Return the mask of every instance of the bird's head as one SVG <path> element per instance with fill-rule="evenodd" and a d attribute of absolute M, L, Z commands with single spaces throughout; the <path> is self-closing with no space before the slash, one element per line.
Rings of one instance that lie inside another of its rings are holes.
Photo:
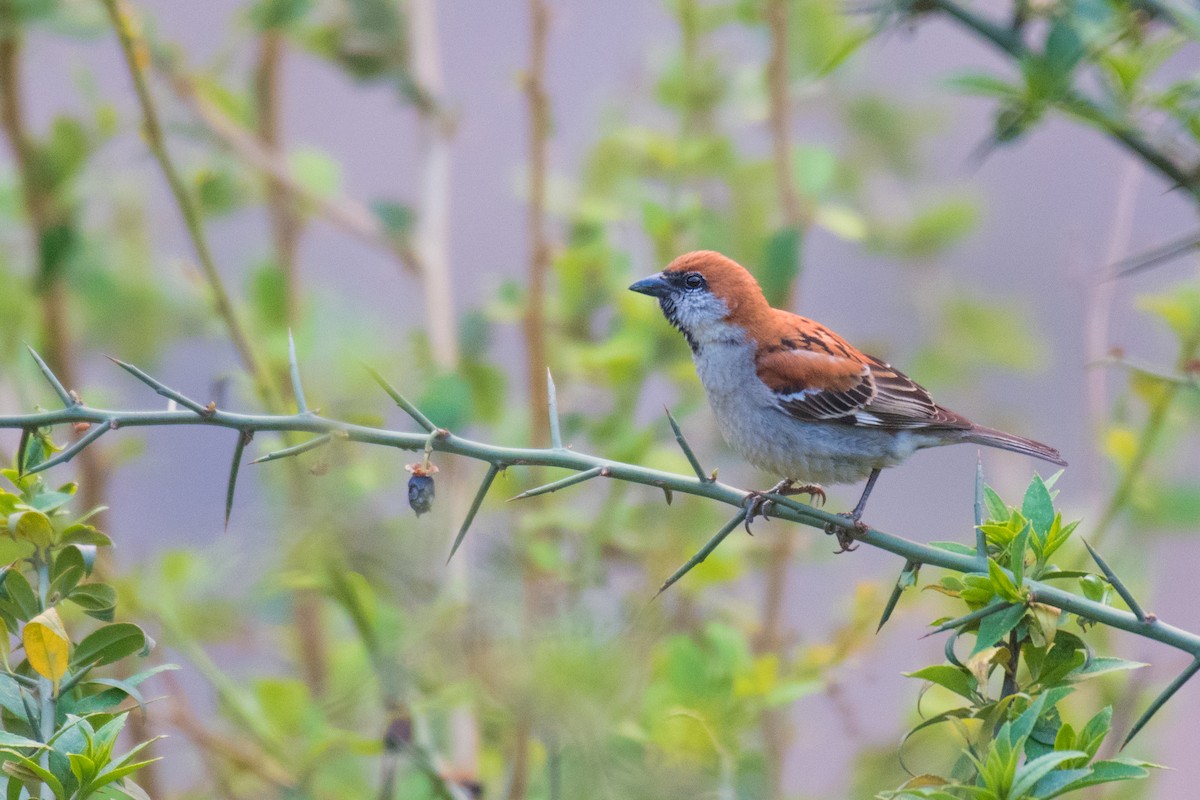
<path fill-rule="evenodd" d="M 714 251 L 697 251 L 678 256 L 661 272 L 634 283 L 629 290 L 656 297 L 667 320 L 684 334 L 694 351 L 707 342 L 742 338 L 746 329 L 771 310 L 758 284 L 748 271 L 732 259 Z"/>

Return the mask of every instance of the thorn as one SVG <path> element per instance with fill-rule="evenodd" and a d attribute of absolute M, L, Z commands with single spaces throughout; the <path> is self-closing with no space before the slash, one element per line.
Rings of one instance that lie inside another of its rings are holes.
<path fill-rule="evenodd" d="M 446 562 L 448 564 L 461 545 L 495 478 L 502 468 L 499 464 L 491 464 L 479 488 L 464 520 L 456 536 Z"/>

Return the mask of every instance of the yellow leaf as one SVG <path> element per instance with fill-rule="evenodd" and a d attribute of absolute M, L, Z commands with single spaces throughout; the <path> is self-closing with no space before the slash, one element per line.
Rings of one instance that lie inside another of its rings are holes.
<path fill-rule="evenodd" d="M 10 531 L 15 538 L 31 542 L 38 546 L 45 546 L 51 544 L 54 534 L 53 527 L 48 517 L 41 512 L 32 510 L 11 514 L 8 519 L 8 524 Z"/>
<path fill-rule="evenodd" d="M 1119 466 L 1127 466 L 1132 459 L 1138 447 L 1137 437 L 1134 431 L 1128 427 L 1114 426 L 1106 433 L 1105 450 L 1111 459 Z"/>
<path fill-rule="evenodd" d="M 22 639 L 30 665 L 39 674 L 57 684 L 67 670 L 70 642 L 61 619 L 55 609 L 51 608 L 38 615 L 28 622 L 24 629 Z"/>

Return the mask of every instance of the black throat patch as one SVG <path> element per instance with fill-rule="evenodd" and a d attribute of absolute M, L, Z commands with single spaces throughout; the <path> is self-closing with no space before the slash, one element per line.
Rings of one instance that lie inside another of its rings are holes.
<path fill-rule="evenodd" d="M 667 321 L 683 335 L 694 355 L 699 352 L 699 344 L 688 330 L 683 327 L 679 318 L 677 306 L 670 295 L 665 295 L 659 298 L 660 307 Z"/>

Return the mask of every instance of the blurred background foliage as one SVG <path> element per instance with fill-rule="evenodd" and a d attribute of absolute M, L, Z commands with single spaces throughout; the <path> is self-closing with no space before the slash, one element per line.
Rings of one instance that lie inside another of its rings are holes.
<path fill-rule="evenodd" d="M 527 261 L 521 277 L 496 278 L 493 265 L 456 263 L 448 244 L 475 224 L 450 214 L 448 166 L 462 109 L 446 101 L 434 0 L 260 0 L 246 3 L 215 54 L 200 60 L 134 1 L 2 0 L 0 7 L 0 118 L 10 156 L 0 184 L 0 399 L 11 412 L 49 401 L 20 344 L 34 341 L 63 380 L 95 405 L 117 405 L 132 395 L 96 365 L 106 352 L 148 368 L 184 364 L 169 374 L 227 407 L 287 409 L 287 329 L 296 332 L 311 405 L 346 420 L 393 425 L 359 360 L 391 374 L 436 424 L 502 444 L 545 443 L 545 368 L 554 371 L 567 442 L 624 461 L 688 472 L 657 407 L 669 402 L 704 455 L 718 452 L 687 351 L 653 306 L 624 287 L 686 249 L 718 249 L 752 267 L 773 302 L 802 309 L 810 240 L 821 235 L 908 265 L 896 304 L 916 320 L 919 341 L 904 363 L 924 384 L 999 413 L 984 376 L 1025 374 L 1054 366 L 1053 322 L 1033 314 L 1032 285 L 985 291 L 937 257 L 970 237 L 986 212 L 968 182 L 948 183 L 927 145 L 944 120 L 862 83 L 855 62 L 877 38 L 940 18 L 1002 53 L 994 72 L 946 75 L 950 85 L 994 103 L 995 129 L 976 157 L 1002 161 L 1006 147 L 1056 116 L 1103 133 L 1188 203 L 1200 202 L 1200 18 L 1192 7 L 1158 0 L 1071 0 L 960 6 L 946 0 L 902 0 L 858 9 L 832 0 L 666 1 L 674 33 L 600 120 L 578 169 L 564 170 L 549 158 L 556 127 L 546 48 L 563 49 L 548 0 L 511 7 L 530 21 L 524 70 L 514 80 L 526 103 L 527 162 L 514 192 L 527 206 Z M 137 781 L 153 797 L 264 798 L 820 797 L 788 762 L 809 704 L 855 692 L 839 674 L 883 645 L 872 637 L 891 574 L 831 589 L 820 636 L 797 636 L 785 594 L 798 550 L 820 565 L 827 555 L 797 542 L 802 530 L 734 538 L 655 604 L 652 591 L 722 520 L 720 510 L 612 481 L 507 507 L 497 499 L 556 476 L 514 471 L 500 480 L 461 556 L 442 566 L 479 476 L 474 465 L 440 462 L 436 511 L 418 521 L 404 506 L 397 457 L 337 443 L 303 458 L 259 469 L 232 527 L 250 546 L 221 537 L 217 498 L 203 540 L 144 557 L 105 521 L 120 556 L 101 565 L 127 617 L 150 629 L 182 672 L 165 674 L 143 690 L 163 697 L 126 724 L 138 742 L 168 732 Z M 1084 533 L 1116 562 L 1135 552 L 1121 532 L 1194 531 L 1200 518 L 1196 449 L 1200 290 L 1194 280 L 1142 300 L 1138 326 L 1161 326 L 1175 342 L 1135 356 L 1112 348 L 1107 311 L 1128 285 L 1103 281 L 1104 264 L 1089 278 L 1088 357 L 1096 371 L 1117 366 L 1129 380 L 1084 400 L 1106 467 L 1085 509 Z M 282 71 L 286 58 L 317 59 L 361 94 L 387 93 L 418 120 L 409 163 L 415 189 L 375 198 L 348 195 L 336 155 L 288 140 Z M 108 48 L 123 39 L 126 95 L 108 96 L 85 69 L 71 75 L 76 99 L 47 125 L 30 121 L 28 46 L 52 37 Z M 351 263 L 337 283 L 307 284 L 301 242 L 320 224 L 388 257 L 422 316 L 398 321 L 367 303 Z M 109 487 L 147 444 L 127 435 L 89 449 L 74 465 L 83 506 L 171 507 L 174 498 Z M 886 730 L 868 741 L 831 731 L 829 747 L 855 747 L 852 770 L 833 781 L 847 797 L 867 797 L 906 780 Z M 1116 702 L 1118 728 L 1139 688 L 1109 677 L 1079 690 L 1082 709 Z M 467 280 L 496 286 L 488 301 L 462 309 L 453 287 Z M 188 238 L 163 253 L 160 226 L 183 222 Z M 723 59 L 726 41 L 746 42 L 757 61 Z M 1154 780 L 1123 785 L 1121 797 L 1156 796 Z M 1185 254 L 1199 237 L 1184 229 L 1173 250 Z M 821 119 L 820 133 L 798 133 L 797 119 Z M 1153 254 L 1120 266 L 1135 271 L 1159 264 Z M 863 341 L 888 358 L 893 343 Z"/>

